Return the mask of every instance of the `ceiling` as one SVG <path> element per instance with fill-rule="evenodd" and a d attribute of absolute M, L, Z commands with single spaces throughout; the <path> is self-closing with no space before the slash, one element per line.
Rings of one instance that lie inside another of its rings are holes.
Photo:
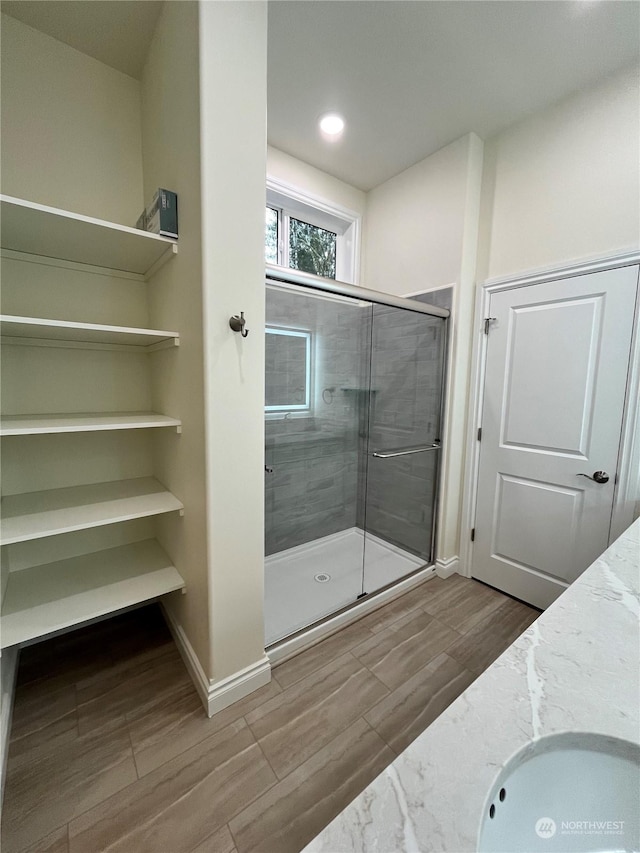
<path fill-rule="evenodd" d="M 637 60 L 640 52 L 640 3 L 611 0 L 555 0 L 548 2 L 521 0 L 451 0 L 323 2 L 312 0 L 273 0 L 269 1 L 268 140 L 274 146 L 366 191 L 472 130 L 486 139 L 523 117 L 596 82 Z M 328 111 L 340 112 L 348 123 L 342 141 L 328 144 L 317 131 L 317 117 Z"/>
<path fill-rule="evenodd" d="M 162 4 L 161 0 L 144 0 L 140 2 L 133 0 L 88 0 L 81 2 L 77 0 L 2 0 L 0 8 L 5 13 L 132 77 L 140 77 Z"/>
<path fill-rule="evenodd" d="M 272 145 L 366 191 L 472 130 L 486 139 L 511 124 L 638 61 L 640 54 L 640 4 L 631 0 L 367 0 L 270 0 L 268 56 L 268 137 Z M 162 3 L 148 0 L 2 0 L 2 11 L 135 78 L 140 76 Z M 348 124 L 340 142 L 328 143 L 318 134 L 317 119 L 328 110 L 342 113 Z"/>

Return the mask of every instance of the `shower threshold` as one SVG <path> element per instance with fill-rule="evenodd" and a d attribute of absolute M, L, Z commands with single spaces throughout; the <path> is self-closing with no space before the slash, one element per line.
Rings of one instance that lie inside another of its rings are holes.
<path fill-rule="evenodd" d="M 270 645 L 355 602 L 363 590 L 363 546 L 364 550 L 364 592 L 371 593 L 424 567 L 424 560 L 370 534 L 365 535 L 361 529 L 353 527 L 269 556 L 265 559 L 265 645 Z"/>

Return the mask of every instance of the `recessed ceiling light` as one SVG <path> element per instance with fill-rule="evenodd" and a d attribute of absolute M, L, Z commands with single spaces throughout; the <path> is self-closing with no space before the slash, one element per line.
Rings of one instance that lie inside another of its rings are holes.
<path fill-rule="evenodd" d="M 338 115 L 334 113 L 330 113 L 325 115 L 321 118 L 319 123 L 321 131 L 328 136 L 332 137 L 336 137 L 342 133 L 345 123 L 343 119 Z"/>

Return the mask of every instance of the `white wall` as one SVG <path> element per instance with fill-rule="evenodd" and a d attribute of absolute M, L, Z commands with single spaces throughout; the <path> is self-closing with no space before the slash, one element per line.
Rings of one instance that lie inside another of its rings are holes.
<path fill-rule="evenodd" d="M 140 120 L 140 85 L 137 81 L 4 14 L 2 18 L 2 158 L 2 193 L 133 226 L 143 206 Z"/>
<path fill-rule="evenodd" d="M 450 357 L 447 388 L 447 401 L 437 554 L 440 561 L 450 561 L 459 554 L 460 507 L 464 458 L 465 426 L 469 378 L 477 236 L 482 168 L 482 141 L 474 134 L 469 134 L 421 161 L 368 193 L 364 243 L 364 287 L 401 295 L 408 295 L 447 285 L 453 285 L 454 300 L 450 330 Z"/>
<path fill-rule="evenodd" d="M 640 108 L 638 68 L 616 75 L 597 87 L 569 98 L 521 122 L 488 141 L 485 147 L 485 172 L 483 186 L 483 217 L 477 279 L 500 277 L 577 260 L 594 258 L 639 247 L 640 241 Z"/>
<path fill-rule="evenodd" d="M 476 281 L 637 249 L 640 244 L 640 105 L 637 70 L 628 70 L 511 127 L 484 144 L 484 167 L 481 141 L 474 134 L 457 141 L 368 193 L 364 247 L 364 286 L 402 295 L 454 283 L 453 330 L 454 337 L 449 390 L 447 453 L 445 458 L 438 553 L 445 560 L 460 552 L 460 503 L 465 447 L 465 423 Z"/>
<path fill-rule="evenodd" d="M 448 380 L 445 445 L 438 544 L 438 558 L 448 560 L 458 555 L 461 494 L 464 456 L 464 436 L 468 390 L 478 222 L 482 168 L 482 142 L 472 133 L 449 145 L 366 194 L 274 148 L 268 148 L 267 174 L 317 196 L 356 211 L 363 216 L 362 263 L 364 271 L 359 283 L 368 288 L 399 295 L 415 293 L 446 285 L 454 286 L 454 312 L 450 326 L 451 358 Z"/>
<path fill-rule="evenodd" d="M 176 328 L 181 336 L 180 347 L 151 354 L 152 409 L 181 418 L 182 434 L 156 429 L 153 436 L 154 475 L 185 504 L 184 518 L 171 514 L 155 521 L 156 536 L 186 581 L 186 593 L 165 598 L 165 605 L 195 654 L 206 680 L 212 669 L 209 639 L 209 586 L 206 531 L 204 388 L 202 303 L 202 228 L 200 182 L 200 109 L 199 105 L 198 10 L 196 3 L 165 3 L 157 25 L 142 76 L 142 118 L 145 198 L 150 198 L 157 187 L 165 187 L 178 193 L 179 251 L 147 284 L 151 328 Z"/>
<path fill-rule="evenodd" d="M 3 116 L 8 134 L 4 192 L 122 222 L 134 222 L 143 204 L 143 151 L 144 155 L 144 198 L 160 185 L 177 191 L 179 198 L 179 252 L 146 285 L 91 271 L 11 258 L 4 260 L 4 274 L 11 273 L 10 306 L 19 313 L 41 313 L 98 322 L 134 322 L 181 331 L 181 347 L 146 355 L 90 352 L 81 360 L 69 358 L 65 349 L 38 350 L 44 363 L 38 384 L 24 380 L 5 387 L 7 410 L 30 411 L 44 395 L 55 395 L 55 384 L 46 382 L 48 361 L 66 358 L 64 374 L 73 380 L 58 382 L 72 412 L 92 394 L 104 410 L 154 409 L 181 417 L 183 432 L 157 430 L 123 446 L 108 433 L 92 441 L 60 442 L 66 451 L 64 467 L 52 455 L 50 442 L 35 454 L 40 465 L 34 467 L 10 438 L 9 485 L 15 491 L 42 486 L 41 479 L 91 481 L 154 474 L 185 503 L 184 518 L 174 515 L 63 536 L 66 549 L 80 553 L 109 545 L 104 538 L 130 540 L 155 534 L 185 578 L 188 590 L 165 601 L 210 710 L 217 710 L 270 678 L 269 663 L 264 654 L 263 591 L 264 214 L 266 161 L 266 5 L 262 3 L 183 3 L 165 4 L 153 38 L 141 84 L 11 19 L 3 20 Z M 39 542 L 12 556 L 12 567 L 44 562 L 46 548 Z M 243 340 L 229 330 L 228 317 L 244 309 L 251 335 Z M 87 387 L 86 358 L 99 373 L 98 386 Z"/>
<path fill-rule="evenodd" d="M 264 222 L 266 158 L 266 87 L 267 7 L 263 2 L 223 3 L 200 3 L 200 81 L 204 298 L 203 319 L 205 327 L 205 392 L 208 549 L 210 580 L 210 643 L 213 677 L 211 711 L 268 680 L 271 672 L 264 651 L 263 601 L 264 593 L 264 336 Z M 244 310 L 250 335 L 244 339 L 229 329 L 228 318 Z"/>
<path fill-rule="evenodd" d="M 640 249 L 640 73 L 637 67 L 620 72 L 594 88 L 580 92 L 505 130 L 486 143 L 477 280 L 520 276 L 520 274 Z M 629 507 L 640 498 L 640 474 L 624 477 Z M 640 436 L 635 435 L 628 468 L 638 473 Z M 628 515 L 614 516 L 614 529 L 618 534 L 631 519 Z"/>
<path fill-rule="evenodd" d="M 363 216 L 365 212 L 367 196 L 364 192 L 269 145 L 267 151 L 267 176 L 278 180 L 295 187 L 307 193 L 349 209 Z"/>
<path fill-rule="evenodd" d="M 363 286 L 399 295 L 421 291 L 458 281 L 460 268 L 467 186 L 467 165 L 469 137 L 463 137 L 378 186 L 367 194 L 367 208 L 364 235 L 364 265 Z"/>
<path fill-rule="evenodd" d="M 82 213 L 132 224 L 143 205 L 139 88 L 138 82 L 3 14 L 2 19 L 2 192 Z M 110 351 L 22 346 L 3 346 L 2 409 L 6 412 L 140 411 L 152 406 L 147 355 Z M 139 277 L 3 250 L 1 262 L 2 302 L 5 313 L 89 322 L 145 326 L 149 321 L 145 284 Z M 6 437 L 2 442 L 3 491 L 5 495 L 153 475 L 151 441 L 145 430 L 80 434 Z M 7 546 L 3 550 L 3 584 L 11 571 L 139 540 L 154 535 L 149 520 L 136 521 Z"/>
<path fill-rule="evenodd" d="M 338 245 L 336 263 L 338 280 L 359 284 L 362 261 L 362 230 L 367 198 L 365 193 L 273 147 L 267 147 L 267 177 L 270 190 L 290 195 L 300 203 L 309 205 L 353 223 L 345 232 L 341 232 L 343 239 Z M 300 211 L 304 219 L 304 205 Z M 324 226 L 331 228 L 331 224 Z"/>

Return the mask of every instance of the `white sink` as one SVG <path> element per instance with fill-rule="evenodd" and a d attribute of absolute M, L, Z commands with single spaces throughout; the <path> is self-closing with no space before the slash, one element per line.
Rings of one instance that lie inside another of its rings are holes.
<path fill-rule="evenodd" d="M 513 756 L 497 777 L 486 801 L 480 829 L 478 849 L 482 853 L 538 853 L 572 853 L 576 851 L 640 851 L 640 746 L 631 742 L 589 733 L 564 733 L 535 740 Z"/>

